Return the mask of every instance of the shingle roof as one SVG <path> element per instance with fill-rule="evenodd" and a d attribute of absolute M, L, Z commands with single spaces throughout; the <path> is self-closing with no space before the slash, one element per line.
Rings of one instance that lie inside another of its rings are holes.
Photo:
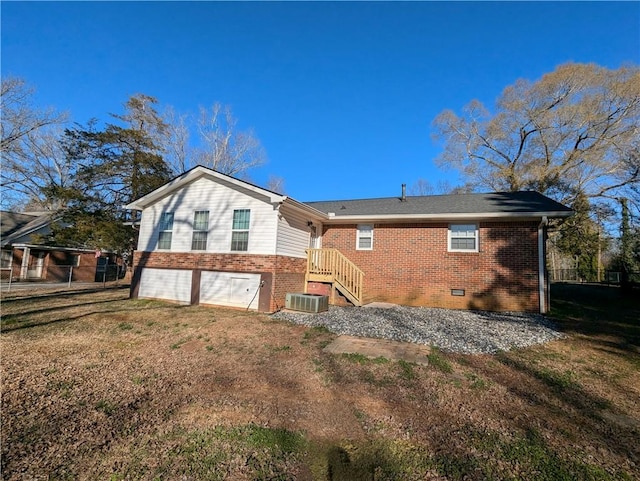
<path fill-rule="evenodd" d="M 573 210 L 537 192 L 531 191 L 488 193 L 480 194 L 460 194 L 421 196 L 407 196 L 404 201 L 399 197 L 351 200 L 304 202 L 308 205 L 327 214 L 334 213 L 335 217 L 346 216 L 435 215 L 458 214 L 504 214 L 508 215 L 541 213 L 542 214 L 569 215 Z"/>
<path fill-rule="evenodd" d="M 0 214 L 0 221 L 1 243 L 2 247 L 13 243 L 23 237 L 47 225 L 53 221 L 52 213 L 18 213 L 3 211 Z"/>

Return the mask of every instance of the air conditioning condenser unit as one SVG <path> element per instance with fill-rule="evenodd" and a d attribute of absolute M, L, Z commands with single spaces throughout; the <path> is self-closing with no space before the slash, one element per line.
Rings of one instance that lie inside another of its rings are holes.
<path fill-rule="evenodd" d="M 287 309 L 311 313 L 316 313 L 326 311 L 328 310 L 328 296 L 315 294 L 293 293 L 287 293 L 285 301 L 285 308 Z"/>

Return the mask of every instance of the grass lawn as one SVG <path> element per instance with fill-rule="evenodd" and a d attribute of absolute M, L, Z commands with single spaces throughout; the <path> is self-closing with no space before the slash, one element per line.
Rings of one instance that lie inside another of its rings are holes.
<path fill-rule="evenodd" d="M 492 355 L 461 355 L 432 350 L 428 366 L 355 355 L 335 356 L 322 350 L 336 336 L 322 329 L 293 325 L 256 313 L 128 299 L 128 290 L 114 289 L 70 293 L 2 294 L 2 402 L 1 411 L 2 479 L 161 480 L 626 480 L 640 479 L 640 302 L 620 299 L 617 289 L 600 286 L 553 285 L 553 316 L 568 337 L 548 344 Z"/>

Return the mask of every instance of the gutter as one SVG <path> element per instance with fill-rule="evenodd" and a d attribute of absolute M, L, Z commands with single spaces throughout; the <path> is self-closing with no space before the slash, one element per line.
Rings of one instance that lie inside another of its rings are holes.
<path fill-rule="evenodd" d="M 12 244 L 10 248 L 24 249 L 26 248 L 35 250 L 50 251 L 78 252 L 85 253 L 95 253 L 96 249 L 81 247 L 75 248 L 71 247 L 67 247 L 46 245 L 23 243 L 19 243 L 17 244 Z M 115 252 L 107 249 L 100 249 L 103 253 L 112 254 Z"/>
<path fill-rule="evenodd" d="M 305 214 L 314 216 L 317 220 L 324 221 L 328 220 L 327 214 L 312 207 L 306 204 L 300 202 L 286 195 L 283 200 L 278 204 L 285 204 L 289 207 L 300 212 Z"/>
<path fill-rule="evenodd" d="M 538 252 L 539 274 L 539 308 L 541 314 L 547 314 L 545 292 L 546 279 L 545 281 L 545 245 L 544 234 L 545 228 L 548 224 L 548 220 L 547 216 L 543 216 L 538 227 Z"/>
<path fill-rule="evenodd" d="M 559 218 L 571 216 L 573 211 L 549 211 L 545 212 L 514 212 L 472 213 L 448 213 L 426 214 L 393 214 L 371 215 L 338 215 L 330 211 L 327 215 L 327 222 L 332 224 L 339 223 L 374 222 L 379 221 L 387 222 L 402 221 L 423 221 L 468 220 L 470 221 L 502 219 L 511 221 L 536 219 L 541 217 L 548 218 Z"/>

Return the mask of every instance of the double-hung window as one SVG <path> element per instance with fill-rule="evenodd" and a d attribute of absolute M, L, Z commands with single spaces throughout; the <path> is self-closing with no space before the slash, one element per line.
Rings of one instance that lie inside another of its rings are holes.
<path fill-rule="evenodd" d="M 158 249 L 168 250 L 171 249 L 172 234 L 173 228 L 174 212 L 166 212 L 161 215 L 159 225 L 158 245 L 157 246 Z"/>
<path fill-rule="evenodd" d="M 359 224 L 357 227 L 356 250 L 373 250 L 373 224 Z"/>
<path fill-rule="evenodd" d="M 449 226 L 448 235 L 449 251 L 456 252 L 478 252 L 478 228 L 477 224 L 452 224 Z"/>
<path fill-rule="evenodd" d="M 239 209 L 233 212 L 232 236 L 231 243 L 231 251 L 248 251 L 249 230 L 250 224 L 250 209 Z"/>
<path fill-rule="evenodd" d="M 208 229 L 209 211 L 195 211 L 194 216 L 193 226 L 192 245 L 191 250 L 206 250 L 207 246 Z"/>

